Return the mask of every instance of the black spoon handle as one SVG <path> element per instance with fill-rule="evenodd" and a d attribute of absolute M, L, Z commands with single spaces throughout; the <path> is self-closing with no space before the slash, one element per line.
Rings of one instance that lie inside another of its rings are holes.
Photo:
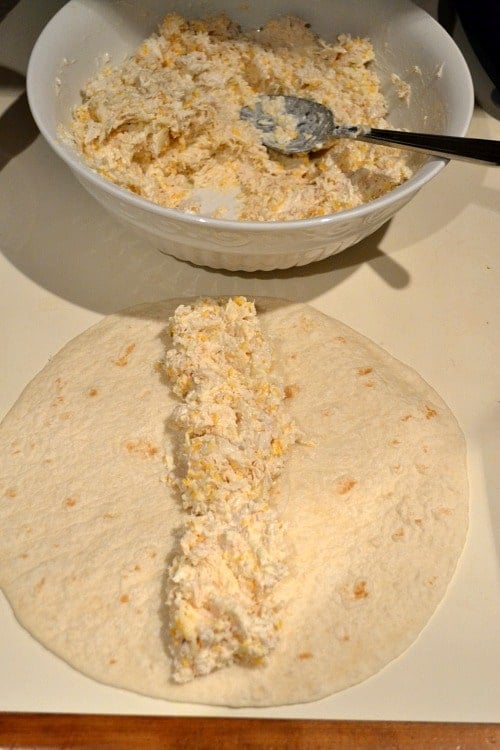
<path fill-rule="evenodd" d="M 357 140 L 383 145 L 394 146 L 442 157 L 484 163 L 492 165 L 500 165 L 500 141 L 494 140 L 408 132 L 379 129 L 374 128 L 357 136 Z"/>

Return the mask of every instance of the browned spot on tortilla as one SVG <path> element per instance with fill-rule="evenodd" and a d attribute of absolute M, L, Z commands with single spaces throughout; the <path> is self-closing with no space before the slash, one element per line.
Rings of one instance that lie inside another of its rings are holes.
<path fill-rule="evenodd" d="M 400 440 L 396 438 L 395 438 L 391 440 L 390 443 L 392 446 L 396 446 L 400 444 Z"/>
<path fill-rule="evenodd" d="M 17 489 L 13 487 L 8 487 L 5 492 L 5 496 L 8 497 L 13 498 L 17 496 Z"/>
<path fill-rule="evenodd" d="M 128 594 L 123 594 L 120 598 L 120 602 L 123 603 L 127 603 L 129 602 L 129 598 Z"/>
<path fill-rule="evenodd" d="M 97 389 L 93 387 L 88 390 L 87 394 L 89 397 L 93 397 L 97 395 L 98 394 L 98 390 Z"/>
<path fill-rule="evenodd" d="M 437 580 L 437 576 L 432 576 L 432 577 L 428 579 L 426 583 L 431 587 L 433 587 L 435 584 Z"/>
<path fill-rule="evenodd" d="M 349 478 L 344 480 L 343 480 L 337 484 L 336 489 L 337 494 L 343 495 L 348 493 L 358 483 L 354 480 Z"/>
<path fill-rule="evenodd" d="M 117 660 L 113 658 L 111 658 L 108 663 L 111 665 L 116 664 L 117 662 Z"/>
<path fill-rule="evenodd" d="M 430 419 L 436 416 L 437 415 L 437 411 L 433 408 L 432 408 L 427 405 L 425 405 L 425 417 L 426 419 Z"/>
<path fill-rule="evenodd" d="M 123 352 L 114 363 L 116 366 L 123 367 L 128 364 L 128 359 L 133 350 L 135 349 L 136 345 L 135 343 L 130 343 L 124 348 Z"/>
<path fill-rule="evenodd" d="M 284 389 L 284 395 L 285 399 L 291 398 L 295 396 L 299 392 L 300 388 L 297 384 L 289 384 L 291 385 L 286 385 Z"/>
<path fill-rule="evenodd" d="M 427 465 L 419 463 L 415 465 L 418 472 L 422 474 L 426 474 L 428 470 L 428 465 Z"/>
<path fill-rule="evenodd" d="M 54 400 L 51 405 L 55 407 L 59 404 L 64 402 L 64 398 L 61 394 L 62 392 L 63 384 L 61 378 L 57 377 L 55 380 L 55 384 L 56 396 Z"/>
<path fill-rule="evenodd" d="M 415 524 L 419 526 L 423 525 L 422 524 L 422 519 L 420 518 L 415 518 L 414 521 Z"/>
<path fill-rule="evenodd" d="M 303 652 L 299 653 L 297 658 L 301 660 L 305 660 L 313 658 L 313 654 L 310 652 Z"/>
<path fill-rule="evenodd" d="M 342 344 L 345 344 L 346 342 L 346 340 L 344 336 L 340 335 L 335 338 L 335 340 L 338 342 Z"/>
<path fill-rule="evenodd" d="M 370 388 L 374 387 L 374 381 L 370 380 L 366 380 L 368 381 L 364 381 L 363 384 L 365 387 Z"/>
<path fill-rule="evenodd" d="M 370 367 L 361 367 L 363 368 L 358 368 L 357 373 L 359 376 L 363 376 L 368 374 L 372 372 L 374 368 Z"/>
<path fill-rule="evenodd" d="M 414 417 L 410 414 L 404 415 L 406 416 L 401 417 L 401 421 L 405 422 L 413 418 Z"/>
<path fill-rule="evenodd" d="M 353 589 L 354 598 L 358 600 L 361 599 L 366 598 L 370 595 L 366 588 L 366 580 L 361 580 L 356 583 Z"/>
<path fill-rule="evenodd" d="M 72 412 L 64 412 L 60 414 L 60 419 L 63 420 L 69 420 L 72 416 Z"/>
<path fill-rule="evenodd" d="M 12 450 L 11 455 L 16 455 L 22 452 L 20 451 L 22 450 L 18 449 L 13 451 Z"/>
<path fill-rule="evenodd" d="M 45 577 L 42 577 L 38 582 L 35 587 L 35 589 L 38 593 L 42 589 L 45 583 Z"/>
<path fill-rule="evenodd" d="M 308 332 L 312 330 L 316 327 L 314 321 L 309 318 L 305 317 L 304 315 L 301 319 L 300 323 L 302 330 Z"/>
<path fill-rule="evenodd" d="M 68 497 L 64 502 L 65 506 L 69 507 L 73 507 L 76 503 L 76 501 L 74 498 L 70 497 Z"/>
<path fill-rule="evenodd" d="M 136 440 L 131 440 L 126 442 L 125 446 L 128 452 L 137 456 L 143 459 L 151 458 L 159 452 L 159 448 L 146 440 L 138 439 Z"/>
<path fill-rule="evenodd" d="M 395 541 L 401 541 L 404 537 L 404 533 L 405 535 L 404 529 L 401 527 L 392 533 L 392 539 Z"/>
<path fill-rule="evenodd" d="M 452 514 L 452 510 L 448 507 L 444 506 L 441 506 L 434 509 L 433 512 L 435 516 L 444 515 L 450 515 Z"/>
<path fill-rule="evenodd" d="M 104 515 L 103 513 L 103 518 L 110 519 L 115 518 L 115 514 L 109 513 L 105 513 Z"/>
<path fill-rule="evenodd" d="M 156 551 L 151 551 L 150 550 L 149 555 L 151 558 L 155 558 L 157 555 Z"/>
<path fill-rule="evenodd" d="M 53 461 L 54 460 L 50 458 L 47 458 L 43 459 L 42 463 L 45 465 L 51 464 Z"/>
<path fill-rule="evenodd" d="M 23 559 L 27 559 L 29 557 L 28 553 L 23 553 L 19 556 Z"/>
<path fill-rule="evenodd" d="M 135 571 L 140 571 L 141 569 L 142 568 L 138 565 L 135 565 L 134 568 Z"/>
<path fill-rule="evenodd" d="M 422 445 L 422 450 L 424 453 L 428 453 L 429 449 L 428 446 L 424 445 L 423 447 Z"/>
<path fill-rule="evenodd" d="M 332 410 L 330 409 L 323 409 L 321 413 L 325 416 L 331 416 L 332 414 Z"/>

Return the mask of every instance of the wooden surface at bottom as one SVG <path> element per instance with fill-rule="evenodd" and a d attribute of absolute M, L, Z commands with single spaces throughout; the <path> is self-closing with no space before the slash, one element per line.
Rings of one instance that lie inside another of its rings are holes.
<path fill-rule="evenodd" d="M 192 750 L 239 748 L 254 750 L 313 750 L 382 748 L 386 750 L 405 750 L 412 748 L 468 750 L 500 748 L 500 724 L 491 724 L 367 721 L 275 720 L 216 718 L 54 714 L 0 713 L 0 748 L 83 748 L 113 748 L 154 750 L 186 747 Z"/>

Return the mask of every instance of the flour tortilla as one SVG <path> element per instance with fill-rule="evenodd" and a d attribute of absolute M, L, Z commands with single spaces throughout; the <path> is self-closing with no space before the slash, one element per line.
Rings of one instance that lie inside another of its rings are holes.
<path fill-rule="evenodd" d="M 287 405 L 311 445 L 295 445 L 276 489 L 276 500 L 286 520 L 294 552 L 293 573 L 279 591 L 285 603 L 281 643 L 265 668 L 231 667 L 182 685 L 172 684 L 165 644 L 165 572 L 182 519 L 177 493 L 160 479 L 167 473 L 163 458 L 173 444 L 167 420 L 176 402 L 158 366 L 170 341 L 165 325 L 181 299 L 139 306 L 108 317 L 66 345 L 27 387 L 0 427 L 0 583 L 20 623 L 39 641 L 78 670 L 104 683 L 169 700 L 233 706 L 267 706 L 315 700 L 364 680 L 407 649 L 427 623 L 446 590 L 465 541 L 468 508 L 465 441 L 457 423 L 443 401 L 420 376 L 361 335 L 304 304 L 260 298 L 256 302 L 263 328 L 274 342 L 278 364 L 289 387 Z"/>

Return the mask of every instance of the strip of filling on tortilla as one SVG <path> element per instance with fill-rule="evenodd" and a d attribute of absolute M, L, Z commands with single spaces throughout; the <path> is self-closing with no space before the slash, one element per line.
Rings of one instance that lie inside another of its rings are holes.
<path fill-rule="evenodd" d="M 281 472 L 288 449 L 298 438 L 298 430 L 287 415 L 283 382 L 275 370 L 270 342 L 263 336 L 254 304 L 241 296 L 227 299 L 200 299 L 193 305 L 180 305 L 169 322 L 173 345 L 166 355 L 165 370 L 175 393 L 182 400 L 172 414 L 179 446 L 169 480 L 178 487 L 186 515 L 175 557 L 170 565 L 167 592 L 169 638 L 173 681 L 183 683 L 231 664 L 263 665 L 278 641 L 281 615 L 275 589 L 288 572 L 285 529 L 271 498 L 272 487 Z"/>

